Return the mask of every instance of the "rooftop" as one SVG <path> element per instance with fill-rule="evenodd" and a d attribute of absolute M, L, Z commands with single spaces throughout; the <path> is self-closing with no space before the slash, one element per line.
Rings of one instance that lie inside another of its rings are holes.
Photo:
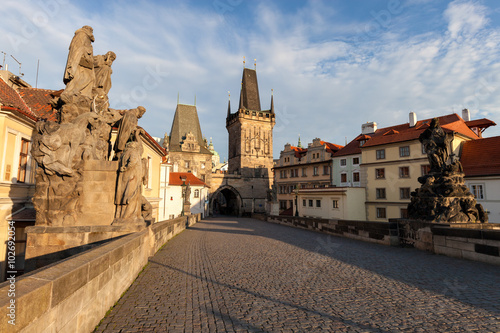
<path fill-rule="evenodd" d="M 208 187 L 208 185 L 193 174 L 189 172 L 170 172 L 169 179 L 169 185 L 182 185 L 183 183 L 182 178 L 184 177 L 186 178 L 185 183 L 185 185 L 189 184 L 192 186 L 204 186 Z"/>
<path fill-rule="evenodd" d="M 470 177 L 477 176 L 481 176 L 500 175 L 500 136 L 495 136 L 497 137 L 485 138 L 465 142 L 463 146 L 460 160 L 464 170 L 465 175 Z"/>

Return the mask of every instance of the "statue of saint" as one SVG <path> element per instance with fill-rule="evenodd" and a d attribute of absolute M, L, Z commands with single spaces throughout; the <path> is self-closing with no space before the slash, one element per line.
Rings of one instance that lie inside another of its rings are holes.
<path fill-rule="evenodd" d="M 66 92 L 73 94 L 80 94 L 92 98 L 92 90 L 95 84 L 95 82 L 93 48 L 91 43 L 94 42 L 93 29 L 89 26 L 84 26 L 76 31 L 70 45 L 63 81 L 66 85 Z"/>
<path fill-rule="evenodd" d="M 142 151 L 143 153 L 142 143 L 137 141 L 131 141 L 126 144 L 125 149 L 122 154 L 120 160 L 119 172 L 116 190 L 115 200 L 116 208 L 115 219 L 128 220 L 135 220 L 140 216 L 141 212 L 142 195 L 141 194 L 141 185 L 143 176 L 142 163 Z"/>
<path fill-rule="evenodd" d="M 449 145 L 452 140 L 452 138 L 445 133 L 443 129 L 439 125 L 439 120 L 435 117 L 431 122 L 430 126 L 420 135 L 419 140 L 423 144 L 429 160 L 431 172 L 441 172 L 446 164 L 449 156 L 449 152 L 450 148 Z"/>
<path fill-rule="evenodd" d="M 116 54 L 112 51 L 108 51 L 105 55 L 98 55 L 94 57 L 94 67 L 96 80 L 95 87 L 103 90 L 104 94 L 108 94 L 112 86 L 111 81 L 111 77 L 112 71 L 111 66 L 113 62 L 116 58 Z"/>
<path fill-rule="evenodd" d="M 140 106 L 137 108 L 123 111 L 123 116 L 119 123 L 117 136 L 114 147 L 115 155 L 114 160 L 119 160 L 122 153 L 126 145 L 130 140 L 141 141 L 136 135 L 138 121 L 146 111 L 145 107 Z"/>
<path fill-rule="evenodd" d="M 191 190 L 190 183 L 189 181 L 185 189 L 185 195 L 184 204 L 186 205 L 190 205 L 190 200 Z"/>

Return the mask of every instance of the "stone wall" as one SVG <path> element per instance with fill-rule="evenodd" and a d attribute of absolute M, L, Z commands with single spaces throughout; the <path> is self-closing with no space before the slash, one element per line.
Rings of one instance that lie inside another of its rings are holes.
<path fill-rule="evenodd" d="M 397 229 L 397 223 L 344 220 L 338 220 L 313 218 L 282 216 L 268 216 L 266 220 L 272 222 L 325 233 L 375 243 L 387 245 L 399 245 Z M 263 219 L 262 215 L 255 218 Z"/>
<path fill-rule="evenodd" d="M 408 245 L 420 249 L 443 255 L 500 265 L 500 225 L 487 223 L 483 224 L 474 223 L 442 224 L 411 220 L 392 220 L 399 225 L 400 242 L 404 245 Z"/>
<path fill-rule="evenodd" d="M 154 253 L 170 239 L 185 229 L 187 224 L 191 226 L 201 218 L 198 214 L 153 224 L 143 231 L 128 235 L 55 264 L 32 272 L 19 277 L 15 284 L 15 298 L 9 297 L 8 292 L 12 289 L 9 281 L 0 284 L 0 332 L 42 332 L 46 331 L 81 332 L 91 332 L 124 292 L 132 283 Z M 8 323 L 8 313 L 15 313 L 15 326 Z M 11 310 L 11 299 L 15 300 L 15 311 Z"/>

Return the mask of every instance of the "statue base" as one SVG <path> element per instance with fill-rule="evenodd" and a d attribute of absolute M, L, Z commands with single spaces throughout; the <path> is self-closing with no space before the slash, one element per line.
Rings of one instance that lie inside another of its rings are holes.
<path fill-rule="evenodd" d="M 25 257 L 26 262 L 25 267 L 26 272 L 45 266 L 95 247 L 118 237 L 142 230 L 146 227 L 144 223 L 140 225 L 98 226 L 70 226 L 64 227 L 42 226 L 32 226 L 26 228 L 27 239 Z"/>

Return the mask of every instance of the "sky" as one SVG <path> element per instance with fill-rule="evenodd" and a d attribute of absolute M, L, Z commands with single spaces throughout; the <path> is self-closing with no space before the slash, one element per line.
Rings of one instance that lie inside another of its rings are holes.
<path fill-rule="evenodd" d="M 360 132 L 362 123 L 373 121 L 381 128 L 408 122 L 408 114 L 413 111 L 422 119 L 470 110 L 472 119 L 489 118 L 499 125 L 485 130 L 484 137 L 500 135 L 500 3 L 493 0 L 458 0 L 454 1 L 404 0 L 245 1 L 241 0 L 136 1 L 3 0 L 0 28 L 0 50 L 10 71 L 19 75 L 19 61 L 24 80 L 37 88 L 64 89 L 62 79 L 70 42 L 76 30 L 87 24 L 94 29 L 94 55 L 115 51 L 117 58 L 113 65 L 112 88 L 109 94 L 111 107 L 118 109 L 134 108 L 142 104 L 148 111 L 138 123 L 156 138 L 170 132 L 178 97 L 181 104 L 196 104 L 203 135 L 214 144 L 222 159 L 227 158 L 228 137 L 225 125 L 229 92 L 233 111 L 237 111 L 243 66 L 254 68 L 255 58 L 262 109 L 269 109 L 272 89 L 276 115 L 273 149 L 276 159 L 286 143 L 296 145 L 299 135 L 304 146 L 315 138 L 342 145 L 354 139 Z"/>

